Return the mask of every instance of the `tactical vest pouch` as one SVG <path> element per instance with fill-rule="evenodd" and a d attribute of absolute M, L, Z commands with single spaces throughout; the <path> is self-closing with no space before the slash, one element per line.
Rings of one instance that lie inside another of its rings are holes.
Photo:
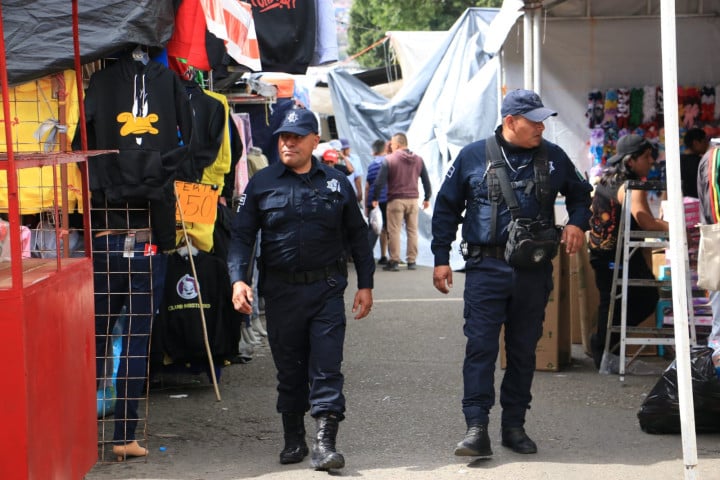
<path fill-rule="evenodd" d="M 509 225 L 509 234 L 505 250 L 505 259 L 507 263 L 516 268 L 530 269 L 541 267 L 551 261 L 557 254 L 560 241 L 560 230 L 552 222 L 522 218 L 512 219 Z"/>

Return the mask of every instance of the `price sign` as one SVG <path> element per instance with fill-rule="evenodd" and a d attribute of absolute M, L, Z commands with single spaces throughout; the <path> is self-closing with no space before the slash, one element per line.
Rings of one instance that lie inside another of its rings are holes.
<path fill-rule="evenodd" d="M 217 186 L 179 181 L 175 181 L 175 189 L 177 198 L 176 211 L 176 220 L 179 221 L 183 220 L 187 223 L 193 223 L 214 224 L 216 219 L 219 191 Z M 182 217 L 179 210 L 179 209 L 182 209 Z"/>

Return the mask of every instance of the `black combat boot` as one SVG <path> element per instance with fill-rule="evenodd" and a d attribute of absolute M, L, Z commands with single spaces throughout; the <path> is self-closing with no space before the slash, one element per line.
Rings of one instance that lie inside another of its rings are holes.
<path fill-rule="evenodd" d="M 488 457 L 493 454 L 488 433 L 487 424 L 479 424 L 475 425 L 469 425 L 467 431 L 463 440 L 458 443 L 454 452 L 455 456 L 475 456 Z"/>
<path fill-rule="evenodd" d="M 509 448 L 517 453 L 524 454 L 532 454 L 537 453 L 537 447 L 534 441 L 529 438 L 523 427 L 506 427 L 504 425 L 501 429 L 502 445 Z"/>
<path fill-rule="evenodd" d="M 279 456 L 281 464 L 288 464 L 299 463 L 308 455 L 309 451 L 305 438 L 304 414 L 288 413 L 283 413 L 282 417 L 285 445 Z"/>
<path fill-rule="evenodd" d="M 317 470 L 322 470 L 339 469 L 344 467 L 345 463 L 343 455 L 337 452 L 335 447 L 340 418 L 339 414 L 333 413 L 322 413 L 317 419 L 317 431 L 313 446 L 311 461 L 311 466 Z"/>

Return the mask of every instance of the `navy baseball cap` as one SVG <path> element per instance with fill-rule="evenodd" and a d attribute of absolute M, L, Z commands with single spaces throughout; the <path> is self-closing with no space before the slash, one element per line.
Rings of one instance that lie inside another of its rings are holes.
<path fill-rule="evenodd" d="M 341 148 L 343 149 L 350 148 L 350 144 L 348 139 L 342 138 L 339 139 L 339 140 L 341 144 Z"/>
<path fill-rule="evenodd" d="M 305 136 L 311 133 L 319 133 L 318 121 L 314 113 L 306 109 L 292 109 L 286 113 L 282 123 L 279 128 L 273 134 L 288 133 L 295 134 L 301 136 Z"/>
<path fill-rule="evenodd" d="M 534 122 L 541 122 L 545 120 L 550 116 L 556 116 L 557 112 L 547 108 L 543 104 L 539 95 L 533 91 L 519 89 L 508 92 L 503 100 L 501 108 L 501 116 L 504 118 L 509 115 L 520 115 Z"/>

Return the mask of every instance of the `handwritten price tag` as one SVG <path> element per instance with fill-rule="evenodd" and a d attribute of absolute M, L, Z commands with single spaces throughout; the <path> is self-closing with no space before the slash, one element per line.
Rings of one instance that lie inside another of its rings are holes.
<path fill-rule="evenodd" d="M 187 223 L 195 223 L 214 224 L 216 219 L 219 191 L 216 186 L 189 182 L 175 181 L 175 188 L 177 197 L 176 214 L 176 220 L 179 221 L 183 220 Z M 179 210 L 182 209 L 182 218 Z"/>

